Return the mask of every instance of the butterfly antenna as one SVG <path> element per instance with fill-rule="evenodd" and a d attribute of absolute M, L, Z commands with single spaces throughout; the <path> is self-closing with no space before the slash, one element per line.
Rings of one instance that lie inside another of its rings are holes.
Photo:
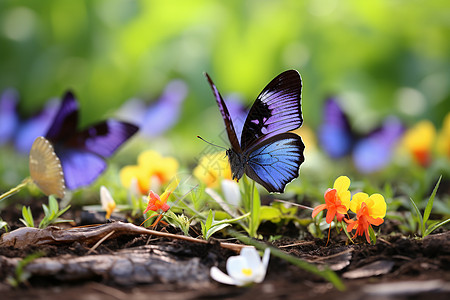
<path fill-rule="evenodd" d="M 206 140 L 199 136 L 196 137 L 207 143 L 213 146 L 227 150 L 227 148 L 214 144 Z"/>

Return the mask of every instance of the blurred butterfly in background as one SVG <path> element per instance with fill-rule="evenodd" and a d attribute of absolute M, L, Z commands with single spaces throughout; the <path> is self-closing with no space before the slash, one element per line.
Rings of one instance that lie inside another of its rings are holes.
<path fill-rule="evenodd" d="M 389 117 L 385 119 L 381 126 L 365 136 L 361 136 L 352 131 L 349 121 L 347 117 L 335 99 L 331 98 L 325 102 L 323 113 L 323 122 L 319 129 L 319 141 L 325 152 L 332 158 L 340 158 L 352 154 L 354 165 L 361 173 L 369 173 L 377 171 L 385 167 L 390 161 L 392 154 L 394 148 L 404 132 L 404 128 L 401 122 L 395 117 Z"/>
<path fill-rule="evenodd" d="M 17 106 L 19 101 L 18 93 L 13 89 L 6 89 L 0 97 L 0 146 L 9 143 L 13 144 L 18 153 L 25 155 L 29 153 L 33 143 L 38 136 L 43 136 L 48 130 L 56 114 L 59 107 L 59 101 L 56 99 L 52 99 L 46 103 L 44 107 L 40 112 L 27 119 L 20 117 Z"/>
<path fill-rule="evenodd" d="M 81 131 L 77 131 L 78 117 L 78 104 L 73 92 L 67 92 L 64 96 L 61 104 L 55 116 L 45 137 L 54 147 L 54 151 L 60 160 L 64 174 L 65 183 L 68 189 L 73 189 L 90 184 L 106 169 L 107 165 L 105 159 L 111 156 L 116 150 L 121 145 L 138 131 L 138 127 L 130 123 L 109 119 L 93 125 Z"/>
<path fill-rule="evenodd" d="M 298 135 L 288 132 L 299 128 L 303 122 L 301 110 L 301 90 L 302 86 L 300 74 L 295 70 L 289 70 L 280 74 L 267 85 L 259 95 L 249 111 L 243 127 L 241 137 L 239 142 L 228 108 L 218 90 L 209 76 L 205 74 L 212 89 L 224 121 L 231 148 L 226 151 L 230 164 L 233 178 L 238 180 L 245 174 L 249 177 L 263 186 L 270 192 L 283 192 L 286 184 L 299 176 L 299 168 L 304 160 L 304 144 Z"/>
<path fill-rule="evenodd" d="M 148 137 L 155 137 L 159 136 L 174 126 L 178 122 L 181 111 L 182 104 L 186 98 L 188 91 L 186 84 L 180 80 L 172 80 L 166 87 L 159 99 L 154 103 L 149 106 L 143 101 L 138 99 L 130 99 L 120 108 L 117 114 L 118 117 L 123 120 L 132 122 L 139 126 L 139 134 Z"/>

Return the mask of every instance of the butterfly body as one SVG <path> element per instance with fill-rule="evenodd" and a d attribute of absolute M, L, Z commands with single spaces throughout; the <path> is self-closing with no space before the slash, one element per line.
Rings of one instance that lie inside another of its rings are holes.
<path fill-rule="evenodd" d="M 236 131 L 225 103 L 210 77 L 206 74 L 207 78 L 212 89 L 224 120 L 227 133 L 231 146 L 226 152 L 230 163 L 233 178 L 238 180 L 245 174 L 262 185 L 270 192 L 283 192 L 286 184 L 299 176 L 299 168 L 304 159 L 303 153 L 304 145 L 301 139 L 298 135 L 288 132 L 301 126 L 303 122 L 301 111 L 301 78 L 299 73 L 293 69 L 280 74 L 265 87 L 256 100 L 249 112 L 243 127 L 240 142 L 237 137 Z"/>

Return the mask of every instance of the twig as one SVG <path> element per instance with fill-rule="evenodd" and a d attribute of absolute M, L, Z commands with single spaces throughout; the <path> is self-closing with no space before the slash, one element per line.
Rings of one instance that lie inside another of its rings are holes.
<path fill-rule="evenodd" d="M 87 255 L 88 255 L 95 251 L 95 250 L 101 243 L 107 239 L 113 234 L 116 232 L 113 229 L 111 232 L 106 235 L 95 244 L 87 253 Z"/>

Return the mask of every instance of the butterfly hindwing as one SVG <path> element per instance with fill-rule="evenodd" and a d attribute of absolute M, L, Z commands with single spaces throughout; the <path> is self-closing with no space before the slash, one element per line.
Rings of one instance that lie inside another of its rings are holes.
<path fill-rule="evenodd" d="M 304 159 L 303 153 L 304 145 L 301 139 L 298 135 L 291 133 L 284 133 L 272 137 L 263 141 L 258 147 L 248 154 L 248 164 L 244 172 L 251 178 L 266 188 L 270 192 L 283 192 L 287 183 L 299 176 L 299 168 Z"/>
<path fill-rule="evenodd" d="M 73 189 L 90 184 L 106 169 L 107 165 L 104 159 L 96 154 L 86 151 L 76 149 L 72 149 L 63 147 L 55 148 L 59 156 L 62 166 L 66 185 L 68 189 Z"/>
<path fill-rule="evenodd" d="M 303 122 L 301 110 L 301 92 L 302 84 L 300 74 L 295 70 L 289 70 L 282 73 L 272 80 L 263 90 L 257 98 L 250 110 L 243 127 L 241 138 L 241 147 L 244 151 L 258 141 L 259 143 L 263 139 L 267 139 L 281 133 L 284 133 L 299 128 Z"/>
<path fill-rule="evenodd" d="M 227 134 L 233 150 L 238 153 L 242 153 L 241 147 L 237 138 L 236 131 L 235 131 L 231 116 L 223 99 L 215 85 L 207 73 L 204 73 L 210 85 L 214 95 L 226 127 Z"/>

